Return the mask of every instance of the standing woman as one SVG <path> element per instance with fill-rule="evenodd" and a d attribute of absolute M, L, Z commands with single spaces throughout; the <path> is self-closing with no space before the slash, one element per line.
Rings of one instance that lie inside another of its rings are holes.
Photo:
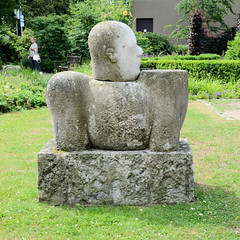
<path fill-rule="evenodd" d="M 38 61 L 34 60 L 33 57 L 34 55 L 38 55 L 38 46 L 36 42 L 35 41 L 34 37 L 31 37 L 30 40 L 32 44 L 31 45 L 29 49 L 30 53 L 30 56 L 27 58 L 31 58 L 31 62 L 32 70 L 35 70 L 37 68 L 41 76 L 43 74 L 42 72 L 39 64 Z"/>

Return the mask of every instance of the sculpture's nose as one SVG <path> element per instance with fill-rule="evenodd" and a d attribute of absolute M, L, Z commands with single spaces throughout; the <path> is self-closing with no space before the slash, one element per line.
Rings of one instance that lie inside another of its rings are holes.
<path fill-rule="evenodd" d="M 137 46 L 137 57 L 141 58 L 143 54 L 143 51 L 141 47 Z"/>

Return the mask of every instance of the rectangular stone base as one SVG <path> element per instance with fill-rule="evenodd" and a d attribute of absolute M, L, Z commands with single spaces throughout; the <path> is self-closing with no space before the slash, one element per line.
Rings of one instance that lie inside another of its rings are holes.
<path fill-rule="evenodd" d="M 111 204 L 120 205 L 150 205 L 162 203 L 180 203 L 194 201 L 194 188 L 193 169 L 192 154 L 189 145 L 185 139 L 181 139 L 178 151 L 172 152 L 153 152 L 148 150 L 136 151 L 117 151 L 95 150 L 89 150 L 70 152 L 57 151 L 54 141 L 50 140 L 38 154 L 38 186 L 39 202 L 45 201 L 53 203 L 56 205 L 63 204 L 73 205 L 78 203 L 85 205 Z"/>

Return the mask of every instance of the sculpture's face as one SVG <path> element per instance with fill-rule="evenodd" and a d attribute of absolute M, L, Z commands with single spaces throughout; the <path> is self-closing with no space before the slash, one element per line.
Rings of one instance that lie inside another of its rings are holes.
<path fill-rule="evenodd" d="M 141 57 L 143 53 L 142 49 L 138 46 L 136 42 L 136 38 L 132 30 L 129 28 L 126 35 L 125 36 L 121 36 L 117 44 L 116 49 L 115 48 L 116 54 L 117 64 L 119 68 L 119 74 L 121 75 L 122 81 L 124 81 L 135 80 L 138 76 L 140 72 L 140 69 Z"/>

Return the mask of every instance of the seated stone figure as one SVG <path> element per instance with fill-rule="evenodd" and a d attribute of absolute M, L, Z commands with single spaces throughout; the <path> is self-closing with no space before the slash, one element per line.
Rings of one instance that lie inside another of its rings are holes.
<path fill-rule="evenodd" d="M 88 41 L 91 56 L 93 72 L 93 78 L 80 73 L 70 71 L 58 73 L 52 77 L 48 84 L 46 93 L 47 103 L 51 115 L 55 140 L 59 150 L 74 151 L 93 148 L 97 149 L 118 150 L 133 150 L 148 149 L 154 151 L 174 151 L 178 149 L 180 131 L 187 111 L 188 95 L 188 87 L 187 72 L 179 70 L 147 70 L 140 72 L 139 68 L 142 54 L 142 49 L 137 45 L 135 36 L 132 30 L 125 24 L 113 21 L 98 23 L 90 32 Z"/>

